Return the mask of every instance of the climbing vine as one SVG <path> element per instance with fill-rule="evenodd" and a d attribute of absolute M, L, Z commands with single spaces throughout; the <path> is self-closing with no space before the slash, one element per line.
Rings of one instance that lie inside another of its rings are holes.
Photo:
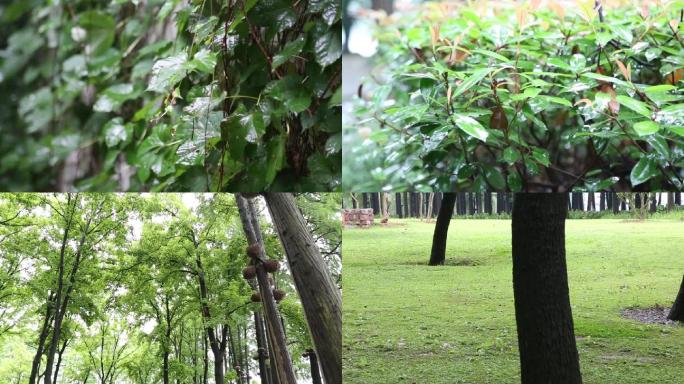
<path fill-rule="evenodd" d="M 0 7 L 0 91 L 7 96 L 0 107 L 0 182 L 9 189 L 52 190 L 254 191 L 271 190 L 333 190 L 339 188 L 341 161 L 341 23 L 338 2 L 331 0 L 294 1 L 217 0 L 116 0 L 108 2 L 16 0 Z"/>

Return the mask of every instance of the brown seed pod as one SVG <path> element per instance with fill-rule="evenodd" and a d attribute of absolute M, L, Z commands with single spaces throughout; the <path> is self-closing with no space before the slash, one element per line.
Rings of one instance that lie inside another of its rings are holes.
<path fill-rule="evenodd" d="M 274 289 L 276 290 L 273 290 L 273 295 L 276 302 L 279 302 L 285 298 L 286 294 L 284 291 L 278 289 Z"/>
<path fill-rule="evenodd" d="M 251 301 L 254 302 L 261 302 L 261 297 L 260 293 L 256 292 L 251 295 Z"/>
<path fill-rule="evenodd" d="M 254 258 L 258 257 L 260 254 L 262 248 L 261 247 L 258 243 L 250 244 L 247 248 L 247 253 L 249 257 Z"/>
<path fill-rule="evenodd" d="M 242 272 L 243 278 L 247 280 L 251 280 L 255 278 L 256 276 L 256 269 L 254 265 L 250 265 L 246 267 L 242 270 Z"/>
<path fill-rule="evenodd" d="M 269 260 L 264 261 L 264 267 L 267 272 L 272 273 L 277 272 L 281 264 L 276 260 L 271 259 Z"/>

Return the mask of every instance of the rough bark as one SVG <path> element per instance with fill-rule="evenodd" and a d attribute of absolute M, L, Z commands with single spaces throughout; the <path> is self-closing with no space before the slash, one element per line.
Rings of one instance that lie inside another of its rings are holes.
<path fill-rule="evenodd" d="M 672 307 L 669 313 L 668 318 L 669 320 L 684 322 L 684 277 L 683 277 L 678 294 Z"/>
<path fill-rule="evenodd" d="M 565 220 L 567 213 L 567 194 L 547 194 L 516 194 L 513 210 L 512 230 L 513 279 L 516 318 L 521 366 L 521 378 L 523 384 L 553 383 L 576 384 L 582 382 L 574 333 L 569 294 L 565 253 Z"/>
<path fill-rule="evenodd" d="M 321 366 L 327 384 L 342 384 L 341 350 L 342 346 L 341 339 L 341 295 L 335 283 L 303 217 L 298 208 L 292 194 L 282 193 L 267 193 L 265 197 L 275 227 L 278 233 L 286 254 L 296 288 L 300 298 L 309 327 L 316 352 L 321 361 Z"/>
<path fill-rule="evenodd" d="M 443 265 L 445 261 L 445 251 L 448 234 L 448 228 L 452 217 L 455 201 L 456 203 L 456 193 L 444 193 L 437 219 L 433 236 L 431 254 L 429 262 L 429 265 Z"/>
<path fill-rule="evenodd" d="M 283 328 L 279 319 L 279 315 L 265 269 L 262 261 L 265 260 L 264 245 L 256 211 L 251 201 L 238 194 L 236 198 L 244 232 L 249 244 L 257 244 L 261 245 L 261 251 L 257 258 L 256 266 L 257 280 L 261 296 L 261 300 L 266 324 L 267 335 L 270 341 L 274 358 L 272 362 L 275 366 L 277 374 L 277 380 L 273 381 L 282 384 L 296 384 L 296 380 L 293 369 L 292 362 L 289 352 L 286 347 L 286 342 Z"/>

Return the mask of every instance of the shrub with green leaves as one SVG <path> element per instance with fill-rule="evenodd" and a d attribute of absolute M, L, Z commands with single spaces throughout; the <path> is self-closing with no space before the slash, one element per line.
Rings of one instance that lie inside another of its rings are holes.
<path fill-rule="evenodd" d="M 684 186 L 684 108 L 682 82 L 684 71 L 684 1 L 642 2 L 614 7 L 595 7 L 595 2 L 584 0 L 571 7 L 554 2 L 539 3 L 477 2 L 477 8 L 455 7 L 443 4 L 429 4 L 416 11 L 381 20 L 376 36 L 379 41 L 378 67 L 362 90 L 354 111 L 361 122 L 350 133 L 366 138 L 345 164 L 345 187 L 348 168 L 357 180 L 347 187 L 433 190 L 516 191 L 681 190 Z M 380 161 L 382 165 L 365 171 L 359 165 Z"/>
<path fill-rule="evenodd" d="M 290 1 L 282 0 L 121 0 L 94 2 L 87 0 L 56 1 L 16 0 L 0 6 L 0 91 L 4 98 L 0 110 L 0 184 L 4 189 L 33 190 L 77 189 L 82 190 L 172 190 L 193 191 L 338 190 L 341 173 L 341 27 L 339 4 L 333 0 Z"/>

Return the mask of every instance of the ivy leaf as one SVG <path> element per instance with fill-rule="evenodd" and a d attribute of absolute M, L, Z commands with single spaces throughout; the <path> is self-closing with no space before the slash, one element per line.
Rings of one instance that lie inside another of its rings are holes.
<path fill-rule="evenodd" d="M 117 117 L 106 124 L 104 128 L 105 136 L 105 142 L 107 146 L 111 148 L 128 139 L 129 133 L 124 125 L 122 117 Z"/>
<path fill-rule="evenodd" d="M 132 84 L 117 84 L 108 88 L 101 93 L 93 108 L 94 111 L 99 112 L 110 112 L 119 109 L 124 102 L 130 99 L 136 98 L 137 94 L 134 93 L 134 89 Z"/>
<path fill-rule="evenodd" d="M 462 130 L 469 135 L 473 137 L 482 141 L 486 141 L 487 137 L 489 136 L 489 132 L 476 120 L 470 117 L 465 115 L 456 114 L 452 116 L 452 118 L 454 123 Z"/>
<path fill-rule="evenodd" d="M 616 99 L 620 104 L 625 106 L 633 111 L 638 113 L 646 117 L 651 118 L 651 111 L 648 106 L 644 103 L 627 96 L 622 95 L 618 95 Z"/>
<path fill-rule="evenodd" d="M 636 186 L 645 182 L 657 175 L 658 175 L 658 170 L 656 165 L 652 159 L 646 157 L 642 157 L 632 170 L 630 174 L 630 178 L 632 186 Z"/>
<path fill-rule="evenodd" d="M 90 55 L 98 56 L 113 45 L 115 38 L 116 24 L 114 20 L 110 15 L 93 10 L 91 11 L 87 11 L 79 15 L 78 22 L 80 26 L 86 30 L 85 42 L 90 48 Z"/>
<path fill-rule="evenodd" d="M 152 75 L 147 90 L 159 93 L 166 93 L 186 76 L 186 70 L 187 56 L 184 52 L 177 55 L 159 60 L 154 65 L 152 69 Z"/>
<path fill-rule="evenodd" d="M 283 102 L 286 107 L 293 113 L 300 113 L 307 109 L 311 103 L 311 95 L 302 84 L 302 81 L 300 77 L 296 75 L 289 75 L 281 79 L 270 83 L 266 88 L 267 92 L 275 99 Z"/>
<path fill-rule="evenodd" d="M 314 42 L 314 48 L 316 60 L 322 67 L 326 67 L 332 64 L 341 58 L 342 52 L 341 33 L 341 29 L 331 28 L 328 32 L 317 36 Z M 320 29 L 316 29 L 320 32 Z"/>
<path fill-rule="evenodd" d="M 645 121 L 641 121 L 634 124 L 633 127 L 639 136 L 644 136 L 651 135 L 659 131 L 660 125 L 650 120 Z"/>
<path fill-rule="evenodd" d="M 272 64 L 272 68 L 275 69 L 286 62 L 291 58 L 296 55 L 300 53 L 305 44 L 305 36 L 300 36 L 299 38 L 286 44 L 280 53 L 276 54 L 273 58 Z"/>
<path fill-rule="evenodd" d="M 189 66 L 191 68 L 207 74 L 213 73 L 217 61 L 217 57 L 216 53 L 212 52 L 205 48 L 196 53 L 192 61 L 190 61 Z"/>

